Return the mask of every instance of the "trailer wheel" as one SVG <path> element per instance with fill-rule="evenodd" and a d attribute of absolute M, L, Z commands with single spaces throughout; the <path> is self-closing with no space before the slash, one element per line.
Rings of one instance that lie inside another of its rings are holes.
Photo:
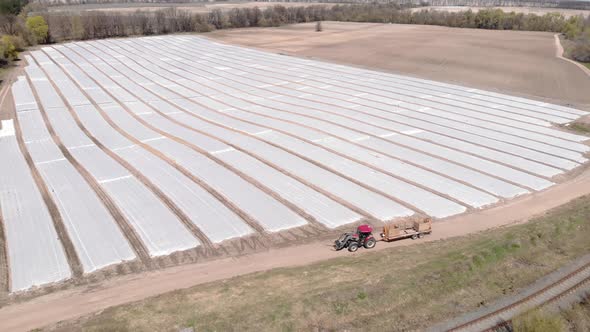
<path fill-rule="evenodd" d="M 412 235 L 411 238 L 412 240 L 416 240 L 418 237 L 418 235 L 416 234 Z"/>
<path fill-rule="evenodd" d="M 420 239 L 424 237 L 424 233 L 420 233 L 418 236 Z"/>
<path fill-rule="evenodd" d="M 372 238 L 372 239 L 367 240 L 364 245 L 364 246 L 366 249 L 370 249 L 374 248 L 376 244 L 376 240 Z"/>
<path fill-rule="evenodd" d="M 357 251 L 358 247 L 359 247 L 358 244 L 359 243 L 353 242 L 349 244 L 348 249 L 349 252 L 353 252 Z"/>

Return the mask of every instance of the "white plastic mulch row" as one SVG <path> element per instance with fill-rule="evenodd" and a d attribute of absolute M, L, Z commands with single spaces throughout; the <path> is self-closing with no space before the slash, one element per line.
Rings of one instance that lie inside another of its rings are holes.
<path fill-rule="evenodd" d="M 81 120 L 102 142 L 119 156 L 139 170 L 179 206 L 191 220 L 196 225 L 206 232 L 212 242 L 219 242 L 229 238 L 243 236 L 253 232 L 237 215 L 226 207 L 209 193 L 172 166 L 133 143 L 114 130 L 99 113 L 97 109 L 84 97 L 88 101 L 88 105 L 73 108 L 80 116 Z M 143 142 L 154 142 L 165 139 L 160 135 L 140 126 L 135 120 L 131 118 L 115 103 L 113 99 L 102 91 L 95 83 L 91 82 L 89 87 L 86 91 L 91 97 L 96 95 L 103 96 L 103 102 L 98 106 L 118 124 L 124 127 L 133 126 L 132 135 Z M 51 78 L 60 81 L 71 81 L 62 70 L 56 67 L 51 70 L 54 74 Z M 76 79 L 89 77 L 82 73 L 70 71 L 74 66 L 68 62 L 67 71 L 75 74 Z M 76 87 L 72 90 L 63 92 L 68 96 L 72 93 L 81 93 L 80 89 Z M 163 220 L 158 222 L 164 228 L 166 222 Z M 215 223 L 208 223 L 207 220 L 215 220 Z M 173 239 L 175 234 L 168 235 Z M 167 240 L 172 244 L 172 240 Z"/>
<path fill-rule="evenodd" d="M 466 208 L 441 197 L 386 175 L 376 172 L 371 173 L 366 171 L 366 167 L 344 159 L 324 150 L 318 152 L 322 156 L 331 157 L 333 161 L 322 163 L 328 167 L 334 167 L 343 174 L 350 177 L 358 179 L 390 195 L 400 197 L 402 192 L 405 192 L 405 197 L 401 200 L 406 200 L 412 205 L 427 212 L 428 213 L 437 217 L 443 217 L 464 211 Z M 240 121 L 235 121 L 225 118 L 221 124 L 228 124 L 232 125 L 234 129 L 252 134 L 264 131 L 264 128 L 258 126 L 245 124 Z M 306 153 L 317 151 L 317 147 L 310 145 L 306 145 Z M 94 54 L 100 54 L 100 50 L 94 50 Z M 262 139 L 268 140 L 268 137 L 260 135 Z M 101 59 L 103 60 L 109 56 L 105 55 Z M 214 116 L 214 112 L 208 112 Z M 202 111 L 198 114 L 204 115 Z"/>
<path fill-rule="evenodd" d="M 325 93 L 320 93 L 321 88 L 327 89 L 331 87 L 326 83 L 311 83 L 306 81 L 306 84 L 310 84 L 314 87 L 310 89 L 308 85 L 295 88 L 292 83 L 290 87 L 287 81 L 283 81 L 275 79 L 267 83 L 274 83 L 279 85 L 274 87 L 272 84 L 258 85 L 264 87 L 264 90 L 270 90 L 275 91 L 270 97 L 277 100 L 284 100 L 284 98 L 288 98 L 290 102 L 298 104 L 303 103 L 311 104 L 315 103 L 315 107 L 321 109 L 344 110 L 345 113 L 350 109 L 354 109 L 354 112 L 370 112 L 389 119 L 392 115 L 403 118 L 410 114 L 415 117 L 423 117 L 424 113 L 428 113 L 428 107 L 411 104 L 406 107 L 410 110 L 402 110 L 398 112 L 387 111 L 394 108 L 387 104 L 383 104 L 379 107 L 373 104 L 361 101 L 369 93 L 354 91 L 348 91 L 342 88 L 338 87 L 338 93 L 330 92 L 327 97 Z M 492 132 L 502 139 L 507 140 L 512 140 L 520 144 L 530 145 L 543 151 L 554 153 L 573 160 L 581 161 L 585 160 L 580 153 L 587 150 L 588 146 L 574 142 L 568 142 L 559 138 L 545 137 L 543 141 L 555 141 L 556 146 L 551 146 L 538 141 L 534 141 L 525 139 L 523 137 L 535 136 L 535 133 L 519 130 L 520 136 L 511 136 L 508 134 L 500 132 L 502 128 L 498 129 L 498 125 L 493 123 L 488 126 L 496 126 L 496 131 L 488 130 L 483 127 L 472 127 L 469 123 L 479 121 L 475 119 L 468 119 L 461 123 L 457 123 L 456 118 L 467 119 L 466 117 L 450 114 L 455 117 L 455 122 L 443 118 L 439 119 L 433 119 L 431 115 L 430 120 L 435 123 L 441 121 L 447 124 L 455 125 L 455 128 L 467 128 L 482 129 L 484 133 Z M 219 71 L 219 75 L 226 77 L 234 81 L 245 82 L 254 81 L 249 77 L 254 77 L 258 80 L 261 75 L 268 75 L 268 70 L 258 71 L 257 75 L 234 75 L 230 77 L 226 71 Z M 557 134 L 562 134 L 562 132 L 544 127 L 537 126 L 535 127 L 550 131 Z M 216 69 L 212 66 L 206 66 L 206 64 L 201 66 L 204 70 L 211 71 Z M 337 105 L 331 105 L 328 103 L 334 103 L 334 97 L 340 95 Z M 517 129 L 504 126 L 507 131 L 518 131 Z M 565 148 L 558 146 L 562 145 L 577 151 L 570 151 Z M 414 130 L 414 132 L 419 134 L 424 130 Z M 390 138 L 392 141 L 398 139 L 395 136 Z M 412 108 L 421 112 L 411 112 Z M 297 89 L 305 89 L 298 92 L 293 92 Z M 571 163 L 571 166 L 580 165 L 576 163 Z M 269 92 L 266 91 L 266 97 L 269 97 Z M 241 68 L 246 68 L 249 66 L 241 66 Z M 252 87 L 256 83 L 250 83 Z M 298 99 L 293 97 L 299 95 Z M 226 80 L 223 84 L 227 84 Z M 466 151 L 471 153 L 474 151 Z M 288 85 L 290 89 L 286 88 Z M 575 135 L 577 137 L 583 136 Z"/>
<path fill-rule="evenodd" d="M 345 175 L 362 181 L 392 196 L 400 197 L 402 192 L 406 194 L 401 200 L 409 200 L 411 205 L 423 210 L 430 214 L 438 217 L 442 217 L 462 212 L 466 209 L 463 206 L 459 205 L 432 193 L 378 172 L 366 172 L 366 167 L 337 156 L 325 150 L 321 150 L 318 155 L 324 157 L 328 157 L 334 160 L 322 163 L 328 167 L 334 167 Z M 217 117 L 217 120 L 222 119 L 221 124 L 228 125 L 237 130 L 243 131 L 251 134 L 264 131 L 264 128 L 252 125 L 246 125 L 240 121 L 232 121 L 221 116 L 216 116 L 215 112 L 208 111 L 211 115 L 210 119 Z M 307 153 L 318 150 L 318 147 L 311 145 L 307 145 L 305 149 Z M 259 135 L 263 140 L 270 140 L 265 135 Z M 199 115 L 208 114 L 200 110 Z"/>
<path fill-rule="evenodd" d="M 60 214 L 81 261 L 85 272 L 91 272 L 106 266 L 135 258 L 134 254 L 128 243 L 109 212 L 89 185 L 62 153 L 52 139 L 42 117 L 40 110 L 36 109 L 17 112 L 23 139 L 35 165 L 48 187 L 49 193 L 58 207 Z M 18 89 L 32 97 L 32 92 L 25 78 L 21 77 L 13 86 L 13 91 Z M 14 97 L 18 98 L 20 94 L 16 93 Z"/>
<path fill-rule="evenodd" d="M 497 103 L 491 105 L 478 99 L 469 100 L 469 103 L 454 103 L 447 99 L 455 96 L 451 93 L 446 93 L 442 98 L 431 91 L 430 94 L 411 94 L 406 91 L 412 82 L 399 85 L 388 84 L 388 79 L 367 85 L 362 82 L 375 79 L 366 79 L 375 72 L 305 60 L 288 58 L 246 49 L 217 45 L 213 49 L 209 49 L 211 42 L 196 42 L 198 49 L 204 49 L 213 61 L 232 59 L 239 59 L 246 64 L 239 68 L 248 73 L 264 73 L 266 78 L 289 79 L 296 83 L 301 82 L 316 87 L 311 93 L 326 94 L 342 93 L 348 90 L 356 90 L 352 93 L 361 95 L 356 101 L 362 106 L 378 105 L 377 100 L 381 101 L 381 107 L 388 106 L 388 110 L 401 110 L 405 113 L 405 108 L 427 111 L 450 119 L 473 122 L 478 125 L 490 126 L 500 132 L 509 133 L 518 136 L 537 138 L 543 142 L 548 141 L 555 145 L 587 152 L 588 146 L 574 143 L 585 140 L 585 136 L 575 135 L 544 127 L 540 125 L 548 126 L 550 121 L 560 123 L 570 121 L 584 113 L 576 110 L 574 114 L 561 111 L 562 107 L 554 105 L 535 106 L 535 112 L 530 111 L 531 105 L 512 101 L 515 97 L 504 96 L 511 100 L 496 98 Z M 561 120 L 550 118 L 541 122 L 535 121 L 535 117 L 551 117 L 551 113 L 563 116 Z M 399 96 L 390 91 L 404 92 L 405 101 L 395 98 Z M 279 87 L 270 87 L 271 91 L 287 85 L 282 83 Z M 247 53 L 255 53 L 254 57 L 248 58 Z M 390 74 L 378 73 L 381 78 Z M 183 47 L 187 49 L 187 43 L 182 43 Z M 485 124 L 479 120 L 488 119 Z M 537 135 L 543 132 L 547 137 Z M 240 54 L 232 58 L 232 53 Z M 358 73 L 346 74 L 351 71 Z M 292 70 L 294 74 L 287 74 Z M 382 94 L 378 98 L 373 96 Z M 535 123 L 535 126 L 526 121 Z M 476 90 L 463 88 L 463 90 Z M 405 78 L 410 81 L 415 79 Z"/>
<path fill-rule="evenodd" d="M 479 162 L 489 166 L 494 167 L 494 171 L 498 169 L 506 173 L 509 178 L 515 173 L 519 176 L 523 178 L 529 186 L 535 189 L 542 189 L 546 187 L 551 184 L 551 182 L 538 178 L 529 175 L 525 173 L 482 160 L 475 159 L 471 156 L 460 155 L 467 158 L 469 162 L 475 160 Z M 507 193 L 505 197 L 511 197 L 518 194 L 526 192 L 523 188 L 515 188 L 511 193 Z M 203 103 L 207 103 L 206 97 L 200 97 L 195 100 Z M 226 102 L 232 98 L 227 96 L 223 96 L 222 99 Z M 200 90 L 201 86 L 193 84 L 196 90 Z M 231 107 L 226 106 L 224 107 L 228 109 L 228 113 L 232 112 Z M 212 86 L 216 82 L 208 82 L 209 86 Z M 215 104 L 209 103 L 209 107 L 215 107 Z M 296 126 L 291 126 L 291 128 L 296 129 Z M 176 82 L 180 82 L 182 80 L 175 80 Z M 223 111 L 222 106 L 218 107 Z M 177 102 L 176 100 L 172 100 L 172 102 Z M 363 144 L 363 141 L 358 143 Z M 179 71 L 177 68 L 177 72 Z"/>
<path fill-rule="evenodd" d="M 525 114 L 524 120 L 535 122 L 535 119 L 547 118 L 546 125 L 550 122 L 556 122 L 561 123 L 570 121 L 585 114 L 585 112 L 566 107 L 481 90 L 421 79 L 362 69 L 353 67 L 297 58 L 283 57 L 270 53 L 216 43 L 212 43 L 207 39 L 178 36 L 178 40 L 195 43 L 201 48 L 213 46 L 223 54 L 238 54 L 244 57 L 249 57 L 254 60 L 264 59 L 267 64 L 288 62 L 290 68 L 298 72 L 300 68 L 313 68 L 315 75 L 334 79 L 334 73 L 338 73 L 339 77 L 351 79 L 356 83 L 363 82 L 372 82 L 379 81 L 379 85 L 375 87 L 379 90 L 390 90 L 394 88 L 398 91 L 406 93 L 417 90 L 434 96 L 444 93 L 441 97 L 448 100 L 461 100 L 468 104 L 475 109 L 498 116 L 505 116 L 514 117 L 515 114 Z M 500 111 L 482 109 L 478 106 L 492 107 Z M 208 53 L 212 58 L 216 58 L 217 54 Z M 577 136 L 583 140 L 583 136 Z M 563 135 L 572 135 L 567 133 Z"/>
<path fill-rule="evenodd" d="M 158 150 L 218 190 L 232 201 L 237 203 L 247 213 L 260 223 L 266 229 L 270 231 L 277 231 L 303 225 L 307 223 L 304 219 L 270 196 L 227 169 L 200 154 L 177 142 L 164 138 L 152 131 L 153 138 L 144 139 L 144 142 Z M 224 230 L 229 231 L 236 228 L 222 225 L 216 218 L 201 218 L 197 214 L 195 218 L 207 236 L 207 231 L 217 227 L 217 232 Z M 117 89 L 112 81 L 103 74 L 96 71 L 92 73 L 92 77 L 98 81 L 109 90 L 110 88 Z M 132 120 L 119 123 L 129 131 L 149 130 L 137 121 Z M 216 237 L 216 242 L 227 238 L 246 235 L 242 233 L 234 234 L 220 239 Z M 229 225 L 237 226 L 243 221 L 233 220 L 228 220 Z M 112 133 L 104 136 L 104 139 L 111 139 L 121 135 Z M 168 186 L 166 182 L 161 182 L 162 187 L 170 191 L 175 189 Z M 111 110 L 119 112 L 126 112 L 121 108 L 112 107 Z M 129 94 L 128 100 L 135 102 L 132 98 Z M 133 145 L 128 140 L 126 146 Z M 160 177 L 155 177 L 153 181 L 158 181 Z M 176 196 L 177 199 L 183 199 L 183 196 Z M 191 199 L 191 194 L 184 199 Z M 94 123 L 103 121 L 94 120 Z M 211 196 L 211 200 L 217 200 Z M 84 70 L 88 69 L 83 66 Z"/>
<path fill-rule="evenodd" d="M 359 216 L 323 196 L 288 177 L 283 176 L 275 170 L 259 162 L 255 162 L 245 154 L 232 150 L 228 145 L 188 130 L 172 123 L 155 113 L 145 106 L 135 102 L 131 102 L 126 105 L 148 122 L 173 135 L 178 136 L 204 149 L 254 178 L 258 179 L 264 184 L 272 188 L 329 227 L 337 226 L 358 220 Z M 393 202 L 351 183 L 313 165 L 279 150 L 280 155 L 270 161 L 279 161 L 279 166 L 297 170 L 307 170 L 307 174 L 298 173 L 306 180 L 314 182 L 336 195 L 346 198 L 355 205 L 359 202 L 368 201 L 369 206 L 361 206 L 379 218 L 386 219 L 408 215 L 413 212 L 404 208 Z M 133 86 L 134 82 L 127 81 L 125 86 L 132 91 L 146 95 L 144 100 L 154 104 L 161 102 L 155 95 L 150 95 L 139 86 Z M 277 149 L 267 145 L 259 145 L 259 153 L 267 155 L 277 153 Z M 248 197 L 241 191 L 236 194 L 234 202 L 239 203 Z M 252 211 L 255 215 L 268 210 L 258 206 Z M 180 109 L 169 112 L 169 116 L 181 116 Z M 209 183 L 214 186 L 222 185 L 222 182 L 216 183 L 215 179 L 209 179 Z M 243 140 L 238 138 L 235 144 L 244 144 L 246 137 L 242 136 Z M 273 214 L 270 218 L 277 220 L 276 212 L 269 211 Z M 92 71 L 94 77 L 100 77 L 100 73 Z M 84 61 L 73 56 L 77 63 Z M 228 130 L 227 136 L 235 136 Z M 331 190 L 330 183 L 332 187 L 338 190 Z M 320 179 L 324 181 L 318 183 Z"/>
<path fill-rule="evenodd" d="M 285 90 L 284 87 L 290 84 L 286 81 L 276 81 L 275 79 L 275 83 L 281 86 L 277 86 L 263 87 L 266 89 L 283 89 L 283 93 L 292 94 L 293 90 Z M 566 142 L 563 144 L 567 144 L 569 148 L 571 148 L 575 150 L 584 151 L 588 149 L 588 147 L 584 145 L 573 142 Z M 343 106 L 341 108 L 349 107 L 354 106 L 355 111 L 361 110 L 365 110 L 370 107 L 360 104 L 352 105 L 352 103 L 345 103 L 339 102 L 338 104 Z M 536 126 L 538 128 L 545 130 L 549 130 L 556 135 L 572 135 L 565 133 L 552 129 Z M 360 93 L 361 97 L 357 98 L 350 98 L 349 100 L 356 102 L 361 99 L 365 98 L 364 95 L 369 95 L 366 93 Z M 313 95 L 319 93 L 319 89 L 314 88 L 308 93 L 303 94 L 305 95 Z M 572 158 L 580 160 L 581 155 L 578 153 L 573 153 L 566 156 L 572 156 Z M 536 135 L 534 133 L 526 132 L 520 132 L 524 135 L 527 137 Z M 246 75 L 237 75 L 240 77 L 234 79 L 241 80 L 248 80 L 248 78 L 242 78 Z M 553 144 L 560 145 L 564 141 L 558 138 L 554 140 L 558 142 Z M 260 71 L 259 73 L 268 75 L 268 70 Z M 320 86 L 317 88 L 330 88 L 330 85 L 325 85 L 324 86 Z M 322 83 L 311 83 L 306 80 L 305 84 L 314 84 L 318 85 Z M 583 136 L 573 135 L 578 138 L 576 140 L 583 139 Z M 559 151 L 569 153 L 563 149 L 554 150 L 552 151 Z M 256 77 L 257 80 L 259 76 L 253 75 L 252 76 L 248 75 L 247 77 Z M 546 137 L 550 142 L 554 138 L 550 137 Z M 248 65 L 244 65 L 239 68 L 248 68 Z M 538 144 L 540 142 L 532 142 L 537 145 L 534 146 L 542 146 Z M 304 79 L 295 80 L 299 82 L 304 82 Z M 304 86 L 299 89 L 309 88 L 309 86 Z M 418 109 L 424 110 L 428 107 L 422 107 Z M 507 130 L 511 130 L 514 128 L 507 127 Z M 338 91 L 345 91 L 342 89 L 338 88 Z M 545 145 L 544 148 L 552 148 Z M 399 112 L 405 114 L 406 112 L 404 109 L 403 112 Z M 306 98 L 300 98 L 300 100 L 304 100 Z M 327 100 L 325 98 L 318 100 Z M 305 96 L 308 98 L 312 98 L 313 97 Z M 318 99 L 317 95 L 314 99 Z M 520 137 L 512 137 L 517 139 Z M 279 96 L 274 96 L 275 99 Z M 225 55 L 219 55 L 222 57 Z M 212 58 L 218 58 L 217 56 Z M 257 68 L 260 65 L 256 65 Z M 463 122 L 462 125 L 466 125 Z M 309 75 L 303 75 L 306 76 L 311 76 Z M 392 113 L 390 112 L 384 112 L 387 113 Z M 504 135 L 505 137 L 509 135 Z M 414 105 L 415 107 L 419 106 Z M 287 68 L 283 68 L 286 70 Z M 386 104 L 383 105 L 387 106 Z M 211 66 L 208 67 L 211 68 Z"/>
<path fill-rule="evenodd" d="M 541 190 L 551 185 L 551 182 L 541 178 L 486 160 L 487 159 L 500 158 L 501 163 L 510 163 L 512 158 L 508 155 L 496 150 L 486 149 L 480 146 L 471 145 L 472 149 L 493 157 L 491 158 L 482 159 L 469 154 L 456 151 L 454 149 L 442 148 L 438 145 L 419 140 L 413 139 L 407 135 L 399 135 L 402 137 L 391 136 L 384 139 L 398 142 L 416 149 L 420 149 L 428 154 L 450 155 L 452 161 L 459 162 L 475 168 L 484 170 L 492 175 L 500 177 L 517 184 L 536 190 Z M 226 61 L 227 67 L 204 66 L 208 70 L 200 73 L 200 77 L 206 77 L 207 74 L 212 77 L 216 75 L 233 80 L 242 79 L 248 80 L 237 68 L 233 68 L 237 71 L 229 71 L 232 62 Z M 559 169 L 530 160 L 524 159 L 518 160 L 518 156 L 513 155 L 516 163 L 523 165 L 524 170 L 531 172 L 535 171 L 544 176 L 550 176 L 560 173 Z M 173 75 L 188 71 L 196 66 L 195 62 L 206 62 L 205 60 L 193 61 L 184 61 L 180 60 L 182 67 L 178 66 L 170 71 Z M 552 149 L 573 158 L 582 158 L 580 160 L 584 160 L 580 153 L 569 151 L 559 147 L 543 146 L 549 149 Z M 126 41 L 122 42 L 114 41 L 99 42 L 102 44 L 137 44 L 143 40 Z M 216 54 L 207 50 L 208 51 L 203 58 L 211 59 L 215 59 L 221 56 L 223 60 L 222 53 Z M 446 142 L 451 142 L 456 143 L 466 149 L 470 147 L 468 142 L 457 142 L 447 137 Z M 195 91 L 201 91 L 201 86 L 195 86 L 194 83 L 200 80 L 195 78 L 191 83 Z M 178 62 L 182 54 L 179 53 L 179 57 L 175 58 L 171 61 L 171 57 L 166 58 L 163 62 L 170 60 L 169 62 Z M 140 53 L 136 52 L 134 54 L 142 54 L 143 59 L 150 52 L 145 52 L 146 48 L 142 48 Z M 578 164 L 569 161 L 564 158 L 554 158 L 567 163 L 569 162 L 572 167 Z M 204 90 L 218 83 L 216 82 L 208 82 Z M 523 189 L 513 191 L 512 196 L 523 192 Z M 225 95 L 219 98 L 225 101 L 232 98 Z M 581 150 L 586 149 L 586 145 L 577 145 L 574 143 L 573 147 L 582 146 Z M 260 75 L 246 76 L 259 78 L 264 73 L 259 73 Z M 227 94 L 236 95 L 233 91 L 229 90 Z M 152 64 L 157 62 L 158 58 L 153 58 Z M 533 144 L 542 145 L 542 143 L 530 141 Z M 418 135 L 424 130 L 415 130 Z M 226 86 L 218 90 L 228 90 Z M 525 149 L 518 146 L 513 146 L 517 149 Z M 218 72 L 210 74 L 212 70 L 217 70 Z M 532 150 L 531 156 L 538 152 Z M 546 155 L 548 160 L 554 156 Z M 199 97 L 198 100 L 203 101 L 204 97 Z M 213 103 L 209 103 L 209 107 L 216 105 Z M 228 112 L 233 111 L 227 105 Z M 325 127 L 324 123 L 317 126 Z M 268 89 L 273 88 L 264 86 L 263 88 Z M 250 92 L 254 87 L 249 86 Z M 158 52 L 151 52 L 157 56 Z M 116 57 L 122 59 L 121 54 Z M 176 82 L 183 82 L 180 80 L 173 80 Z M 188 48 L 185 42 L 184 49 Z M 552 130 L 557 133 L 561 133 L 560 131 Z M 223 110 L 222 105 L 218 109 Z M 520 139 L 513 136 L 512 139 Z M 281 115 L 274 115 L 280 118 Z M 504 197 L 511 197 L 509 194 Z M 223 80 L 225 85 L 227 80 Z M 191 77 L 186 75 L 183 77 Z M 117 49 L 117 46 L 112 49 Z M 325 108 L 325 105 L 320 106 Z M 473 151 L 468 151 L 474 154 Z"/>
<path fill-rule="evenodd" d="M 0 132 L 0 150 L 3 156 L 0 165 L 0 206 L 7 244 L 7 253 L 9 262 L 10 290 L 17 291 L 25 289 L 35 285 L 59 281 L 70 277 L 71 273 L 65 254 L 54 227 L 51 216 L 21 152 L 14 132 L 6 133 L 6 127 L 9 122 L 5 121 Z M 12 88 L 17 112 L 38 112 L 34 97 L 23 89 L 23 82 L 20 78 Z"/>
<path fill-rule="evenodd" d="M 197 246 L 199 243 L 172 212 L 159 198 L 125 168 L 94 144 L 77 125 L 72 117 L 60 117 L 58 122 L 53 122 L 53 114 L 67 112 L 67 107 L 55 90 L 40 67 L 29 66 L 26 70 L 39 96 L 42 105 L 45 109 L 52 124 L 55 128 L 56 134 L 60 136 L 73 156 L 88 171 L 110 196 L 129 222 L 135 229 L 151 255 L 156 256 L 163 255 Z M 110 148 L 131 146 L 117 135 L 111 135 L 110 128 L 98 121 L 99 114 L 89 109 L 87 105 L 73 107 L 75 111 L 84 125 L 91 125 L 88 129 L 92 135 L 102 138 L 101 143 Z M 75 93 L 74 86 L 66 84 L 63 79 L 55 78 L 56 86 L 65 85 L 70 88 L 61 92 L 69 94 Z M 45 68 L 53 64 L 39 61 Z M 38 57 L 40 52 L 32 52 L 34 57 Z"/>

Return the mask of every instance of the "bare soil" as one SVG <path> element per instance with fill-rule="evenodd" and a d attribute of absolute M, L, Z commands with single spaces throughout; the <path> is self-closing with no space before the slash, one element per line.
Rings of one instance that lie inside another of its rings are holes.
<path fill-rule="evenodd" d="M 253 47 L 269 51 L 352 65 L 417 77 L 464 85 L 571 106 L 590 111 L 590 78 L 575 65 L 556 57 L 554 34 L 545 32 L 501 31 L 474 29 L 463 29 L 432 26 L 339 22 L 323 22 L 323 32 L 316 32 L 314 23 L 292 25 L 276 28 L 259 28 L 220 30 L 205 35 L 225 42 Z"/>

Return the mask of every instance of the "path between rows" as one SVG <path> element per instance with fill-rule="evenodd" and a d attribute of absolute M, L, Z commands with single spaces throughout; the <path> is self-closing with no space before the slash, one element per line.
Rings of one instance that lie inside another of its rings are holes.
<path fill-rule="evenodd" d="M 329 240 L 297 246 L 274 249 L 268 251 L 203 263 L 179 266 L 166 269 L 139 274 L 116 277 L 99 284 L 75 288 L 44 295 L 25 302 L 13 304 L 0 309 L 0 329 L 10 331 L 26 331 L 65 320 L 69 320 L 117 305 L 139 300 L 167 292 L 240 275 L 281 267 L 298 266 L 312 263 L 336 257 L 362 255 L 365 250 L 352 254 L 345 252 L 337 252 L 331 249 Z M 435 224 L 433 234 L 422 241 L 434 241 L 473 233 L 501 226 L 524 222 L 551 209 L 590 192 L 590 168 L 568 181 L 541 192 L 519 198 L 497 207 L 451 218 Z M 416 244 L 411 239 L 397 242 L 389 243 L 379 242 L 374 252 L 398 246 Z"/>

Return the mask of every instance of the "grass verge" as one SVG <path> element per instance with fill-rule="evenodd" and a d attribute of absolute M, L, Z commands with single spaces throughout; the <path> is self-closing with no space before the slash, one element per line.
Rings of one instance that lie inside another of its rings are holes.
<path fill-rule="evenodd" d="M 380 330 L 396 331 L 419 330 L 432 324 L 472 310 L 490 301 L 514 292 L 574 259 L 590 252 L 590 195 L 571 202 L 525 224 L 502 228 L 468 236 L 352 256 L 343 251 L 342 257 L 303 267 L 277 269 L 197 286 L 186 290 L 180 290 L 131 304 L 111 308 L 76 321 L 66 322 L 51 328 L 60 331 L 80 330 L 91 331 L 176 331 L 181 328 L 193 327 L 198 331 L 219 331 Z"/>
<path fill-rule="evenodd" d="M 590 293 L 579 303 L 577 303 L 571 307 L 557 312 L 549 312 L 544 310 L 538 309 L 525 313 L 516 317 L 512 321 L 512 327 L 514 332 L 556 332 L 579 331 L 590 331 Z"/>

